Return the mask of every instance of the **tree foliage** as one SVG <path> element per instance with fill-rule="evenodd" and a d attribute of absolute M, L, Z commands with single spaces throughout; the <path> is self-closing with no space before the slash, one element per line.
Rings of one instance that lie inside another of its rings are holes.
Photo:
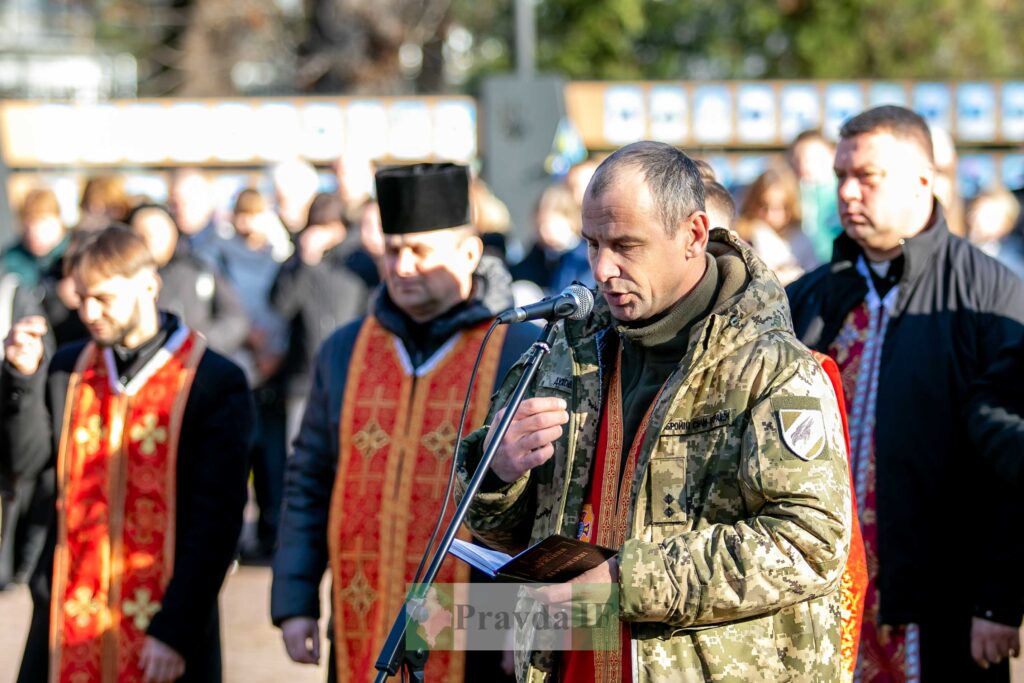
<path fill-rule="evenodd" d="M 539 70 L 563 74 L 572 79 L 860 78 L 917 79 L 1016 78 L 1024 71 L 1024 2 L 1017 0 L 574 0 L 534 0 L 537 31 L 536 62 Z M 263 75 L 264 92 L 357 92 L 387 94 L 473 90 L 477 77 L 510 71 L 514 64 L 514 0 L 303 0 L 92 0 L 79 0 L 96 13 L 98 43 L 135 53 L 140 63 L 140 91 L 146 94 L 232 94 L 247 74 Z M 299 7 L 298 15 L 283 16 L 280 7 Z"/>
<path fill-rule="evenodd" d="M 537 4 L 538 41 L 537 60 L 539 69 L 559 72 L 576 79 L 809 78 L 986 78 L 1015 77 L 1024 71 L 1024 4 L 1016 0 L 696 0 L 540 0 Z M 456 1 L 454 19 L 470 28 L 479 46 L 499 39 L 504 54 L 512 53 L 512 0 L 488 4 L 488 11 L 473 10 L 473 0 Z M 477 60 L 478 71 L 508 68 L 509 60 Z"/>

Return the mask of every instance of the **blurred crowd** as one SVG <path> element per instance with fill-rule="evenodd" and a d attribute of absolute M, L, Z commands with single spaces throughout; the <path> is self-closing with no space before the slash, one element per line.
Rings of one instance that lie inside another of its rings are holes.
<path fill-rule="evenodd" d="M 304 160 L 281 162 L 266 171 L 272 192 L 240 186 L 228 206 L 218 205 L 212 179 L 199 169 L 180 168 L 166 175 L 166 203 L 126 191 L 126 177 L 110 174 L 90 176 L 81 191 L 77 225 L 66 225 L 61 216 L 69 215 L 52 190 L 40 185 L 16 199 L 16 240 L 0 252 L 0 337 L 22 316 L 42 313 L 49 323 L 48 349 L 89 336 L 76 313 L 78 301 L 63 266 L 81 236 L 114 223 L 124 224 L 144 238 L 161 270 L 160 304 L 206 336 L 212 348 L 232 358 L 245 370 L 254 393 L 259 417 L 256 451 L 253 455 L 252 492 L 259 514 L 255 529 L 244 536 L 240 551 L 243 562 L 266 563 L 274 551 L 289 444 L 297 431 L 309 389 L 311 364 L 320 343 L 339 326 L 364 314 L 372 305 L 383 247 L 379 213 L 373 193 L 373 163 L 340 158 L 326 177 Z M 749 186 L 728 188 L 718 182 L 711 164 L 702 164 L 711 226 L 736 230 L 787 285 L 832 257 L 832 242 L 842 230 L 837 212 L 833 143 L 818 130 L 802 132 Z M 580 228 L 583 193 L 601 158 L 593 156 L 552 182 L 540 195 L 527 230 L 514 231 L 508 209 L 478 176 L 471 181 L 472 222 L 483 238 L 485 251 L 506 261 L 517 303 L 525 303 L 559 291 L 574 280 L 594 285 Z M 988 188 L 966 203 L 956 190 L 956 153 L 948 134 L 933 134 L 937 175 L 936 191 L 951 229 L 1024 277 L 1024 235 L 1019 228 L 1020 204 L 1006 188 Z M 41 547 L 54 487 L 51 473 L 2 492 L 3 510 L 0 537 L 0 587 L 26 581 Z"/>

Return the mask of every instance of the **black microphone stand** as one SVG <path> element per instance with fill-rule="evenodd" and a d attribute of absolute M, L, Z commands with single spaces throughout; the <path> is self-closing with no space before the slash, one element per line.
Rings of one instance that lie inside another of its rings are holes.
<path fill-rule="evenodd" d="M 405 647 L 405 638 L 408 625 L 411 618 L 410 607 L 414 610 L 420 609 L 467 513 L 469 508 L 512 421 L 544 356 L 550 352 L 555 334 L 555 321 L 549 321 L 541 335 L 528 351 L 524 371 L 506 406 L 502 419 L 493 427 L 489 444 L 468 484 L 465 495 L 456 509 L 421 581 L 412 588 L 396 617 L 385 643 L 376 660 L 375 667 L 378 671 L 376 682 L 383 683 L 388 677 L 397 674 L 403 659 L 413 681 L 423 681 L 427 652 L 423 650 L 408 652 Z"/>

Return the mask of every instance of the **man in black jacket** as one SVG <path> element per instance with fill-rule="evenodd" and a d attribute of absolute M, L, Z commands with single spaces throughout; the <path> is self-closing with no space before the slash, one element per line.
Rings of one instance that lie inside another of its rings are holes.
<path fill-rule="evenodd" d="M 0 451 L 14 477 L 31 477 L 42 468 L 56 464 L 58 486 L 46 547 L 30 584 L 34 607 L 19 683 L 53 680 L 220 681 L 221 673 L 217 596 L 234 553 L 246 498 L 247 457 L 253 418 L 251 398 L 241 369 L 205 347 L 205 340 L 174 317 L 156 310 L 159 282 L 154 261 L 142 240 L 123 227 L 111 227 L 88 236 L 70 259 L 69 269 L 81 302 L 79 312 L 92 340 L 61 347 L 47 366 L 42 348 L 46 322 L 36 315 L 17 322 L 6 340 L 0 400 Z"/>
<path fill-rule="evenodd" d="M 1011 272 L 949 232 L 932 190 L 934 174 L 929 127 L 917 114 L 900 107 L 885 106 L 863 112 L 843 125 L 835 159 L 840 217 L 845 232 L 835 242 L 833 260 L 789 286 L 795 331 L 808 346 L 833 355 L 842 370 L 850 418 L 851 460 L 868 558 L 869 584 L 859 666 L 863 682 L 878 680 L 889 668 L 930 681 L 1008 680 L 1008 657 L 1018 654 L 1017 630 L 1022 616 L 1019 545 L 997 535 L 1001 522 L 1010 519 L 1009 500 L 975 454 L 964 424 L 969 385 L 1006 345 L 1021 343 L 1024 317 L 1024 287 Z"/>
<path fill-rule="evenodd" d="M 320 582 L 329 563 L 332 571 L 333 646 L 328 678 L 339 681 L 364 681 L 373 678 L 373 662 L 396 612 L 445 499 L 461 408 L 474 361 L 495 314 L 512 305 L 510 276 L 498 259 L 482 256 L 482 242 L 469 226 L 468 169 L 450 164 L 423 164 L 378 172 L 377 183 L 385 241 L 384 283 L 367 316 L 341 327 L 322 344 L 312 371 L 312 386 L 294 451 L 288 463 L 278 546 L 273 563 L 272 620 L 280 627 L 289 656 L 297 662 L 312 663 L 319 661 Z M 467 423 L 478 424 L 485 416 L 492 388 L 540 332 L 535 326 L 498 327 L 486 348 L 471 399 Z M 466 667 L 462 652 L 431 652 L 426 681 L 462 681 Z M 468 580 L 468 566 L 449 560 L 441 567 L 438 582 L 459 583 Z M 476 667 L 470 681 L 489 675 Z"/>
<path fill-rule="evenodd" d="M 270 300 L 275 310 L 289 322 L 291 330 L 289 347 L 282 370 L 287 380 L 288 439 L 295 437 L 310 386 L 312 370 L 316 355 L 323 341 L 340 326 L 348 323 L 366 313 L 368 294 L 364 281 L 351 267 L 351 257 L 359 245 L 358 235 L 349 235 L 343 220 L 344 206 L 340 197 L 333 193 L 321 193 L 315 197 L 309 209 L 306 226 L 298 236 L 296 250 L 279 270 L 270 293 Z"/>

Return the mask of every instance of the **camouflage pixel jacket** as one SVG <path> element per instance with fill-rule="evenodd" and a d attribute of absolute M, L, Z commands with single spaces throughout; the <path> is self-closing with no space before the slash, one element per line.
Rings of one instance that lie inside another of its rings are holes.
<path fill-rule="evenodd" d="M 742 681 L 833 681 L 839 677 L 839 582 L 849 548 L 850 494 L 841 420 L 831 384 L 811 354 L 794 336 L 785 293 L 775 277 L 733 232 L 714 230 L 708 247 L 725 279 L 712 313 L 692 330 L 688 350 L 655 405 L 632 485 L 628 539 L 620 550 L 619 612 L 631 630 L 634 679 L 641 682 Z M 602 350 L 615 332 L 607 306 L 601 296 L 588 320 L 561 322 L 556 342 L 535 377 L 532 395 L 564 397 L 571 417 L 549 461 L 510 484 L 478 494 L 467 522 L 474 534 L 493 547 L 513 553 L 554 533 L 575 536 L 595 451 L 606 383 Z M 536 649 L 528 628 L 517 634 L 517 673 L 520 681 L 553 681 L 558 656 Z M 460 498 L 481 454 L 486 426 L 466 437 L 455 494 Z M 523 367 L 512 368 L 495 396 L 487 423 L 513 390 Z M 523 596 L 520 607 L 530 609 L 530 600 Z"/>

